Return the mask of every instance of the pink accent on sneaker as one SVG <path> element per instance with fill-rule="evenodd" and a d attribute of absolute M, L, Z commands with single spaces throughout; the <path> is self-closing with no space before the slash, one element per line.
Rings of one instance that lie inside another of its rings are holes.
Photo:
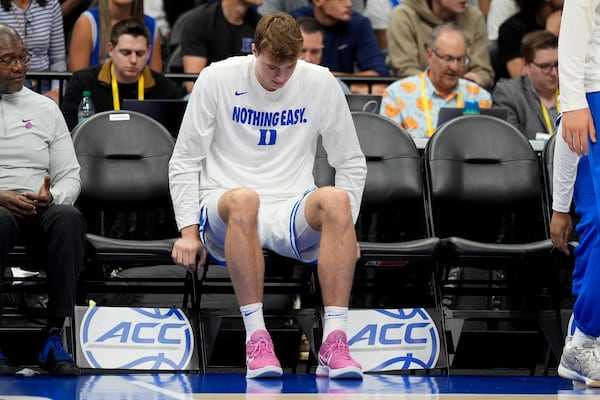
<path fill-rule="evenodd" d="M 319 365 L 316 372 L 317 376 L 327 376 L 333 379 L 362 379 L 363 374 L 361 365 L 351 357 L 349 350 L 346 333 L 341 330 L 336 330 L 331 332 L 321 346 L 319 353 Z"/>
<path fill-rule="evenodd" d="M 246 345 L 246 357 L 247 369 L 246 378 L 277 378 L 282 376 L 283 372 L 280 363 L 275 354 L 273 343 L 269 334 L 266 330 L 257 330 L 252 334 L 250 339 Z"/>

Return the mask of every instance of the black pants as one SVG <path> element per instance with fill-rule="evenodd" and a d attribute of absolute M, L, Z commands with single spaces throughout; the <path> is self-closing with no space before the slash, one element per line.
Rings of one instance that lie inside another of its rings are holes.
<path fill-rule="evenodd" d="M 85 222 L 79 211 L 75 207 L 66 205 L 52 205 L 32 217 L 26 218 L 17 217 L 5 208 L 0 206 L 0 291 L 9 252 L 17 243 L 25 245 L 46 266 L 48 285 L 48 320 L 66 316 L 73 317 L 75 303 L 77 283 L 83 265 L 85 246 Z"/>

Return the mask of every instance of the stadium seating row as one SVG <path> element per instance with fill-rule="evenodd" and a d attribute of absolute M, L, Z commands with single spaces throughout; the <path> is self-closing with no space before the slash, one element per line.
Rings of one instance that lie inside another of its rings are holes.
<path fill-rule="evenodd" d="M 555 355 L 560 354 L 562 343 L 559 312 L 571 261 L 552 249 L 549 234 L 551 147 L 547 146 L 541 160 L 523 135 L 506 122 L 486 116 L 458 117 L 437 130 L 421 153 L 408 133 L 390 120 L 374 113 L 352 112 L 368 168 L 367 179 L 357 230 L 361 249 L 351 300 L 353 308 L 397 308 L 430 307 L 445 310 L 447 318 L 528 319 L 538 322 Z M 138 224 L 172 220 L 167 178 L 168 162 L 174 143 L 172 135 L 156 121 L 136 112 L 110 111 L 95 115 L 74 130 L 73 139 L 82 171 L 82 192 L 78 203 L 89 225 L 86 267 L 81 281 L 79 301 L 83 302 L 92 293 L 115 291 L 184 294 L 183 307 L 200 311 L 200 295 L 210 293 L 234 293 L 225 276 L 212 279 L 206 268 L 202 277 L 189 274 L 172 280 L 160 277 L 128 280 L 114 271 L 143 266 L 172 264 L 170 253 L 176 230 L 166 229 L 154 237 L 133 240 L 106 236 L 105 222 L 110 215 L 146 212 L 155 219 L 138 220 Z M 267 253 L 268 280 L 265 292 L 294 296 L 301 300 L 286 313 L 303 319 L 302 327 L 312 345 L 318 340 L 320 307 L 317 278 L 313 268 Z M 324 150 L 319 146 L 315 168 L 317 185 L 333 184 L 334 172 L 327 163 Z M 457 307 L 451 301 L 470 296 L 480 296 L 503 300 L 493 306 L 474 307 L 469 301 L 465 307 Z M 11 255 L 11 264 L 25 268 L 33 261 L 18 247 Z M 485 279 L 463 280 L 469 269 L 485 271 Z M 5 281 L 4 291 L 20 291 L 32 285 L 15 285 L 15 279 Z M 273 263 L 293 265 L 292 273 L 281 272 L 286 268 L 268 268 Z M 502 271 L 502 279 L 489 279 L 489 271 Z M 214 318 L 228 314 L 204 312 Z"/>

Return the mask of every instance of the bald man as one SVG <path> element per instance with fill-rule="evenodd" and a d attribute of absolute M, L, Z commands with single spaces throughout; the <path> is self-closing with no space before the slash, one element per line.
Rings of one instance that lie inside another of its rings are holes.
<path fill-rule="evenodd" d="M 82 266 L 85 246 L 85 223 L 80 213 L 73 205 L 79 194 L 81 185 L 79 173 L 80 169 L 65 121 L 57 105 L 49 98 L 34 92 L 23 86 L 27 67 L 31 59 L 31 55 L 17 32 L 8 25 L 0 24 L 0 113 L 3 121 L 0 130 L 0 280 L 7 265 L 9 252 L 17 243 L 26 245 L 46 266 L 48 285 L 47 328 L 47 340 L 39 356 L 40 367 L 53 375 L 79 375 L 79 370 L 75 365 L 72 357 L 63 347 L 61 340 L 65 318 L 73 316 L 75 301 L 76 283 Z M 16 370 L 0 350 L 0 374 L 12 374 Z"/>

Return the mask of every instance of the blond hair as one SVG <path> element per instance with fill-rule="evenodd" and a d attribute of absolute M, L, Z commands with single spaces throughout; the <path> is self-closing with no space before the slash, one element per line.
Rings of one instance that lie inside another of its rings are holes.
<path fill-rule="evenodd" d="M 275 13 L 262 17 L 259 21 L 256 28 L 254 40 L 255 48 L 258 54 L 266 50 L 270 51 L 274 61 L 280 63 L 295 60 L 300 56 L 303 43 L 303 38 L 300 30 L 294 18 L 290 15 L 286 13 Z"/>

